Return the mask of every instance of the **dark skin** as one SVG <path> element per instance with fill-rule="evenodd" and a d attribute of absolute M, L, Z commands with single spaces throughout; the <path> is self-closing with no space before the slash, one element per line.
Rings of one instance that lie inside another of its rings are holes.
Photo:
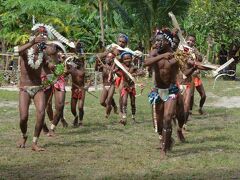
<path fill-rule="evenodd" d="M 47 105 L 46 110 L 49 118 L 55 126 L 57 126 L 58 123 L 61 119 L 63 123 L 63 124 L 67 125 L 66 124 L 65 120 L 63 118 L 63 114 L 65 98 L 65 91 L 53 90 L 54 87 L 52 85 L 51 88 L 50 88 L 45 91 L 46 97 L 46 101 Z M 63 60 L 61 54 L 62 54 L 60 50 L 57 49 L 56 45 L 52 44 L 51 44 L 47 46 L 46 51 L 48 55 L 49 59 L 50 62 L 51 60 L 51 67 L 49 68 L 44 68 L 43 75 L 47 75 L 53 73 L 56 64 L 62 63 Z M 55 104 L 55 111 L 53 115 L 52 102 L 52 98 L 54 94 Z M 53 129 L 50 130 L 47 135 L 50 136 L 54 136 Z M 48 129 L 45 123 L 44 126 L 44 132 L 46 132 L 47 134 Z"/>
<path fill-rule="evenodd" d="M 125 38 L 120 36 L 119 38 L 118 36 L 117 43 L 120 47 L 124 48 L 126 47 L 128 42 L 127 42 Z M 99 53 L 98 56 L 100 59 L 104 59 L 109 52 L 107 51 L 103 52 L 105 53 Z M 115 48 L 113 48 L 112 51 L 112 53 L 116 56 L 120 54 L 121 52 Z M 119 110 L 122 114 L 122 100 L 120 95 L 119 98 Z M 119 94 L 121 94 L 121 88 L 120 86 L 119 89 Z M 113 63 L 113 70 L 115 66 Z M 121 84 L 119 85 L 121 86 Z M 113 103 L 112 105 L 114 105 Z"/>
<path fill-rule="evenodd" d="M 126 111 L 127 107 L 128 95 L 130 98 L 131 103 L 131 107 L 133 118 L 134 122 L 135 121 L 135 117 L 136 109 L 135 99 L 136 99 L 134 94 L 132 93 L 126 92 L 122 97 L 122 103 L 121 103 L 123 108 L 122 110 L 123 114 L 122 119 L 120 122 L 121 123 L 124 125 L 126 124 L 126 117 L 123 116 L 126 116 Z M 137 68 L 135 67 L 131 64 L 132 58 L 132 56 L 128 54 L 127 54 L 122 57 L 123 64 L 126 70 L 134 77 L 139 75 L 137 71 Z M 123 76 L 122 80 L 123 79 L 121 83 L 121 89 L 120 93 L 122 90 L 122 88 L 134 88 L 135 86 L 134 82 L 126 75 L 128 74 L 123 73 L 122 72 Z"/>
<path fill-rule="evenodd" d="M 32 47 L 34 50 L 34 58 L 35 62 L 37 60 L 39 51 L 38 52 L 37 44 L 46 41 L 46 38 L 41 35 L 38 35 L 31 41 L 24 45 L 20 47 L 19 48 L 21 74 L 20 75 L 20 88 L 23 88 L 27 86 L 40 86 L 41 84 L 41 73 L 42 69 L 44 66 L 48 66 L 47 58 L 46 57 L 46 53 L 44 52 L 44 58 L 42 63 L 38 69 L 33 69 L 28 65 L 28 61 L 27 50 Z M 34 137 L 39 137 L 41 132 L 44 121 L 45 113 L 45 96 L 44 92 L 41 90 L 34 95 L 33 100 L 36 110 L 36 122 L 35 126 Z M 27 125 L 29 113 L 29 107 L 31 100 L 31 98 L 29 94 L 25 91 L 20 90 L 19 95 L 19 101 L 20 123 L 20 128 L 23 135 L 27 134 Z M 20 140 L 18 144 L 18 147 L 23 148 L 25 147 L 27 136 L 23 136 Z M 32 150 L 37 151 L 43 151 L 44 149 L 38 146 L 36 141 L 32 145 Z"/>
<path fill-rule="evenodd" d="M 161 52 L 157 56 L 148 58 L 145 61 L 145 66 L 150 66 L 154 69 L 155 75 L 154 80 L 156 88 L 165 89 L 169 88 L 171 84 L 175 84 L 178 70 L 179 67 L 177 62 L 173 57 L 173 52 L 168 41 L 164 38 L 160 41 Z M 172 99 L 165 102 L 163 101 L 159 101 L 161 102 L 154 105 L 153 106 L 153 113 L 154 111 L 156 115 L 157 125 L 157 129 L 159 134 L 162 134 L 163 129 L 171 129 L 172 127 L 171 121 L 175 113 L 176 103 L 176 99 Z M 167 143 L 167 139 L 163 138 L 163 142 L 164 146 L 161 150 L 161 154 L 163 158 L 164 157 L 166 153 L 168 144 Z M 171 134 L 170 133 L 170 137 L 165 136 L 167 137 L 169 142 L 169 138 L 171 138 Z"/>
<path fill-rule="evenodd" d="M 198 92 L 201 98 L 200 99 L 199 106 L 199 110 L 198 110 L 200 114 L 203 114 L 203 109 L 202 109 L 206 99 L 206 94 L 203 84 L 198 85 L 200 86 L 196 86 L 193 89 L 193 90 L 190 103 L 190 109 L 194 108 L 193 107 L 194 99 L 194 90 L 196 87 L 196 89 Z M 187 42 L 190 47 L 194 48 L 195 44 L 196 44 L 196 40 L 195 37 L 191 36 L 188 36 L 187 38 Z M 202 62 L 202 57 L 199 52 L 198 52 L 196 48 L 194 53 L 196 57 L 195 61 L 196 60 L 198 62 Z M 194 74 L 193 72 L 193 77 L 198 77 L 198 75 L 200 72 L 198 69 Z"/>
<path fill-rule="evenodd" d="M 189 57 L 189 58 L 184 65 L 184 66 L 182 69 L 181 73 L 179 73 L 178 77 L 178 81 L 180 85 L 185 85 L 194 86 L 192 81 L 192 77 L 193 73 L 197 70 L 210 70 L 210 69 L 203 66 L 202 66 L 200 62 L 197 62 L 192 59 L 192 57 Z M 184 92 L 183 96 L 184 102 L 184 107 L 185 121 L 185 125 L 188 119 L 190 109 L 190 105 L 192 94 L 192 89 L 194 88 L 187 88 Z M 182 77 L 184 76 L 185 78 Z"/>
<path fill-rule="evenodd" d="M 83 62 L 78 62 L 78 66 L 76 67 L 68 66 L 68 74 L 70 74 L 72 79 L 72 92 L 77 89 L 82 91 L 82 94 L 81 99 L 71 97 L 71 111 L 73 115 L 75 118 L 73 122 L 74 127 L 82 126 L 82 123 L 84 114 L 84 110 L 85 92 L 85 87 L 84 89 L 85 81 L 85 75 L 84 62 L 82 61 Z M 78 104 L 78 108 L 79 116 L 77 114 L 77 109 L 76 111 L 77 106 Z"/>
<path fill-rule="evenodd" d="M 117 113 L 117 107 L 113 98 L 113 97 L 115 90 L 115 86 L 113 78 L 113 74 L 111 73 L 113 62 L 113 60 L 115 56 L 113 53 L 108 53 L 108 55 L 106 57 L 104 62 L 101 60 L 96 61 L 95 70 L 101 71 L 102 73 L 103 85 L 103 89 L 101 94 L 100 103 L 102 106 L 106 107 L 106 113 L 105 117 L 108 118 L 112 109 L 113 106 L 114 108 L 114 112 Z"/>

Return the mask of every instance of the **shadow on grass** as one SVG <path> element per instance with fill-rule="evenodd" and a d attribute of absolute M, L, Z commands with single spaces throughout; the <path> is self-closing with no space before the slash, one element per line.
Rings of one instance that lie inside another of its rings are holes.
<path fill-rule="evenodd" d="M 110 140 L 104 139 L 88 139 L 90 140 L 85 140 L 69 141 L 68 139 L 68 142 L 61 143 L 57 142 L 50 142 L 46 143 L 43 147 L 45 148 L 54 146 L 61 147 L 77 147 L 84 146 L 84 148 L 87 144 L 90 145 L 96 145 L 105 146 L 109 146 L 114 144 L 115 145 L 123 145 L 118 142 L 108 141 Z"/>
<path fill-rule="evenodd" d="M 9 165 L 1 165 L 0 168 L 0 179 L 7 179 L 5 180 L 12 179 L 16 180 L 28 179 L 38 180 L 41 179 L 75 179 L 78 177 L 71 175 L 70 175 L 63 171 L 59 170 L 59 166 L 63 166 L 63 164 L 57 164 L 52 163 L 51 166 L 47 165 L 46 162 L 43 162 L 39 161 L 33 164 L 32 164 L 34 160 L 31 161 L 31 164 L 22 164 L 21 166 Z"/>

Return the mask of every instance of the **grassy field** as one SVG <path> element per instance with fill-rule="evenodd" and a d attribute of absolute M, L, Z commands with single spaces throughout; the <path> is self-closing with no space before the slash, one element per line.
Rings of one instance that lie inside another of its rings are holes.
<path fill-rule="evenodd" d="M 29 137 L 26 149 L 20 149 L 16 148 L 16 142 L 20 136 L 18 106 L 18 92 L 0 91 L 0 179 L 240 179 L 240 138 L 239 134 L 240 130 L 240 113 L 239 108 L 215 107 L 213 105 L 218 98 L 238 96 L 238 90 L 240 87 L 239 81 L 219 81 L 216 85 L 215 89 L 212 89 L 213 79 L 204 79 L 205 88 L 209 96 L 207 100 L 205 110 L 208 114 L 201 116 L 197 114 L 197 107 L 195 107 L 194 115 L 191 116 L 188 127 L 189 131 L 186 135 L 187 142 L 183 144 L 177 140 L 175 130 L 173 136 L 176 142 L 167 159 L 160 160 L 158 136 L 153 131 L 150 106 L 147 101 L 147 94 L 150 88 L 148 86 L 144 91 L 144 95 L 137 97 L 137 119 L 138 123 L 133 124 L 129 118 L 127 126 L 124 127 L 118 123 L 119 116 L 112 114 L 108 120 L 104 118 L 104 109 L 99 105 L 98 100 L 88 94 L 86 100 L 84 122 L 84 127 L 78 128 L 69 127 L 65 129 L 59 124 L 56 138 L 51 138 L 47 137 L 42 134 L 39 141 L 40 145 L 46 148 L 46 151 L 40 153 L 32 152 L 30 147 L 35 121 L 34 109 L 31 105 L 28 130 Z M 67 104 L 65 110 L 65 117 L 70 125 L 73 119 L 70 111 L 70 105 Z M 195 103 L 198 104 L 199 98 L 198 94 L 196 93 Z M 67 96 L 67 101 L 70 101 L 68 91 Z M 99 91 L 94 94 L 99 95 Z M 114 96 L 117 100 L 118 95 Z"/>

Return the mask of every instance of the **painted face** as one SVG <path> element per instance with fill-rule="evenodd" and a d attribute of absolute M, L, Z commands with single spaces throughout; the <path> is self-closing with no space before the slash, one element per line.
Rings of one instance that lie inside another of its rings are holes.
<path fill-rule="evenodd" d="M 118 40 L 117 44 L 121 47 L 124 48 L 126 47 L 127 43 L 125 38 L 121 37 L 119 37 Z"/>
<path fill-rule="evenodd" d="M 187 43 L 190 47 L 194 47 L 195 45 L 195 38 L 191 36 L 190 35 L 187 39 Z"/>

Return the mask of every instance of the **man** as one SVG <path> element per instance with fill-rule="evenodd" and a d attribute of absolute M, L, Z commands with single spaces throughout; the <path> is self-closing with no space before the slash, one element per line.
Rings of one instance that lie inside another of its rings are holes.
<path fill-rule="evenodd" d="M 194 85 L 191 100 L 190 112 L 192 110 L 194 102 L 194 91 L 195 87 L 196 89 L 200 95 L 200 99 L 199 108 L 198 110 L 199 114 L 203 114 L 203 106 L 205 102 L 206 98 L 206 95 L 202 81 L 200 78 L 200 71 L 199 69 L 195 69 L 197 70 L 192 74 L 193 76 L 193 81 Z M 187 40 L 186 38 L 188 46 L 189 46 L 194 49 L 193 53 L 195 57 L 194 58 L 195 61 L 198 62 L 202 62 L 202 57 L 198 50 L 195 47 L 196 39 L 194 35 L 188 35 Z"/>
<path fill-rule="evenodd" d="M 95 67 L 95 71 L 99 71 L 102 72 L 103 87 L 100 100 L 100 104 L 104 107 L 106 108 L 106 112 L 105 117 L 108 118 L 113 107 L 114 109 L 114 111 L 117 115 L 117 107 L 113 98 L 115 90 L 115 81 L 112 73 L 111 73 L 114 57 L 115 59 L 115 55 L 112 53 L 108 53 L 105 59 L 105 61 L 100 60 L 102 59 L 97 59 L 96 62 Z"/>
<path fill-rule="evenodd" d="M 172 33 L 167 29 L 165 29 L 159 33 L 159 47 L 157 50 L 157 54 L 145 60 L 145 66 L 151 66 L 155 73 L 154 79 L 155 87 L 149 96 L 150 100 L 152 103 L 153 121 L 155 130 L 158 134 L 162 136 L 160 143 L 161 147 L 161 157 L 165 156 L 167 151 L 170 150 L 173 142 L 171 138 L 172 132 L 172 119 L 175 112 L 176 102 L 176 98 L 178 93 L 178 89 L 176 85 L 176 79 L 177 73 L 179 68 L 178 63 L 173 57 L 173 52 L 171 48 L 172 42 Z"/>
<path fill-rule="evenodd" d="M 50 66 L 47 61 L 47 57 L 45 51 L 45 42 L 47 39 L 47 32 L 45 27 L 41 26 L 35 30 L 34 35 L 28 43 L 20 47 L 15 47 L 15 52 L 18 52 L 20 57 L 20 69 L 21 67 L 20 76 L 20 85 L 19 100 L 20 122 L 20 128 L 22 133 L 22 137 L 18 143 L 18 147 L 25 148 L 26 143 L 27 139 L 27 125 L 29 113 L 29 106 L 32 98 L 36 108 L 36 116 L 37 120 L 36 121 L 35 128 L 32 145 L 32 151 L 44 151 L 44 148 L 39 147 L 37 144 L 44 121 L 45 111 L 45 95 L 43 91 L 42 86 L 41 73 L 43 66 Z"/>

